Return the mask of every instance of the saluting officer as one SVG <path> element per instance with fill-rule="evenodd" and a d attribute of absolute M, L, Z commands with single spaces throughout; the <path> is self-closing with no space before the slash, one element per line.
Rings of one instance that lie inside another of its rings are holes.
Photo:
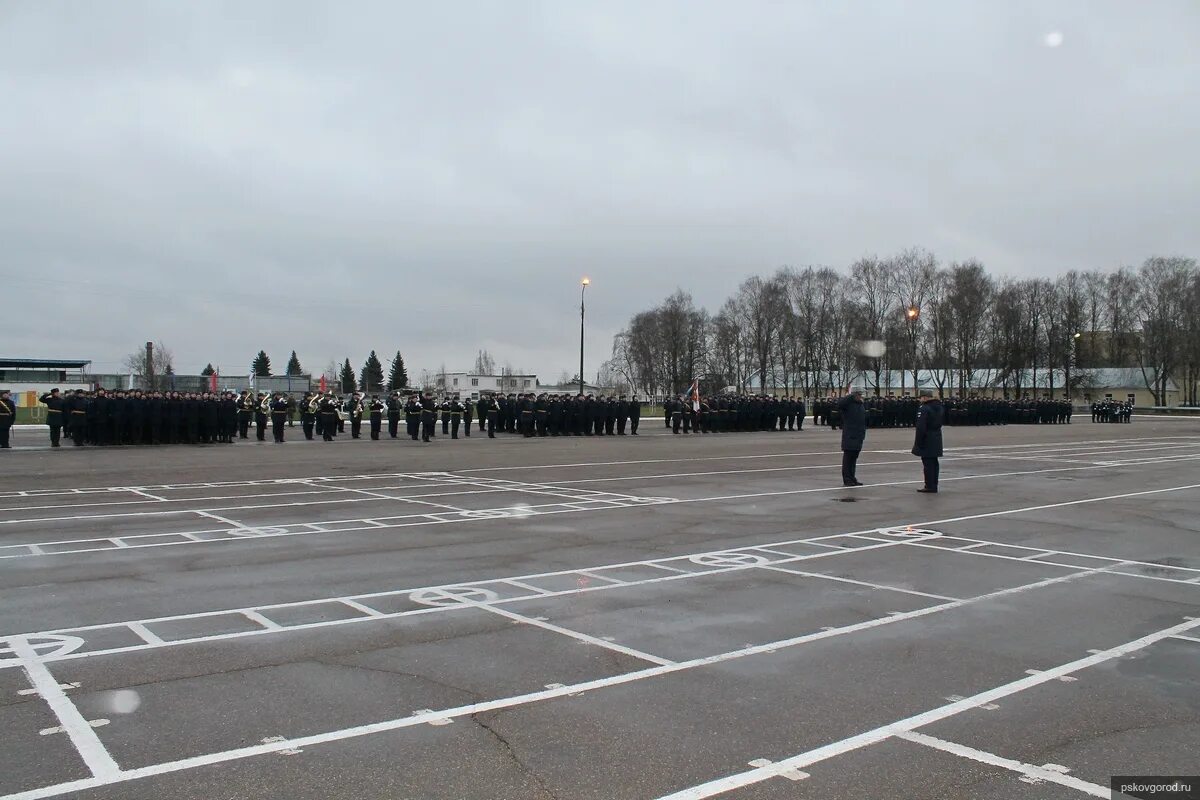
<path fill-rule="evenodd" d="M 50 437 L 52 447 L 60 447 L 60 437 L 64 421 L 63 408 L 63 400 L 59 395 L 59 388 L 54 388 L 49 392 L 42 395 L 39 399 L 47 408 L 47 423 L 49 427 Z"/>
<path fill-rule="evenodd" d="M 15 421 L 16 409 L 15 403 L 11 399 L 9 390 L 2 390 L 0 393 L 0 448 L 6 449 L 10 449 L 10 430 Z"/>

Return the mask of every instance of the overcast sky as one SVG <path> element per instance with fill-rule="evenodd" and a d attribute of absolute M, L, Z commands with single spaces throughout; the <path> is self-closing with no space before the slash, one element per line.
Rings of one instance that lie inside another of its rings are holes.
<path fill-rule="evenodd" d="M 0 0 L 0 285 L 4 300 L 0 357 L 90 357 L 96 371 L 111 371 L 142 342 L 161 339 L 175 351 L 177 372 L 195 373 L 209 361 L 234 375 L 263 347 L 280 373 L 292 348 L 313 373 L 348 355 L 357 370 L 372 347 L 386 363 L 399 348 L 416 378 L 421 368 L 468 369 L 480 348 L 547 381 L 578 367 L 579 277 L 588 274 L 588 376 L 593 376 L 627 318 L 682 286 L 712 310 L 746 277 L 785 265 L 846 265 L 861 255 L 924 245 L 946 262 L 975 256 L 997 273 L 1028 275 L 1139 262 L 1150 253 L 1200 255 L 1200 4 L 1194 0 L 1094 1 L 740 2 L 571 2 L 71 2 Z"/>

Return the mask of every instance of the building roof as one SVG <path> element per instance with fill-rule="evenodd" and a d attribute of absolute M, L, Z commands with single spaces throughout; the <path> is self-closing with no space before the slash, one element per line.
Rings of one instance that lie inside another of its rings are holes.
<path fill-rule="evenodd" d="M 12 359 L 0 358 L 0 368 L 51 369 L 81 369 L 91 364 L 91 360 L 55 359 Z"/>

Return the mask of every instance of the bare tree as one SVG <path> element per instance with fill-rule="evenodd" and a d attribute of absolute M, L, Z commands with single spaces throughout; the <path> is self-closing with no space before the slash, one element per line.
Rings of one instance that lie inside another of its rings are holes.
<path fill-rule="evenodd" d="M 158 387 L 158 377 L 174 373 L 173 352 L 160 340 L 155 342 L 148 352 L 146 347 L 139 348 L 126 357 L 123 361 L 123 367 L 130 374 L 139 378 L 142 384 L 147 388 L 153 389 Z"/>
<path fill-rule="evenodd" d="M 479 350 L 476 357 L 473 370 L 474 374 L 479 375 L 495 375 L 495 362 L 487 350 Z"/>
<path fill-rule="evenodd" d="M 891 274 L 887 263 L 874 256 L 862 257 L 850 266 L 850 279 L 854 298 L 853 303 L 858 338 L 882 342 L 889 317 L 895 306 Z M 868 363 L 868 370 L 873 376 L 873 386 L 877 397 L 881 391 L 881 375 L 884 364 L 883 357 L 872 357 Z"/>
<path fill-rule="evenodd" d="M 1124 267 L 1108 275 L 1107 290 L 1108 360 L 1111 366 L 1128 367 L 1136 366 L 1136 335 L 1138 291 L 1136 274 L 1131 267 Z"/>
<path fill-rule="evenodd" d="M 974 373 L 982 359 L 987 340 L 987 332 L 992 324 L 992 304 L 995 292 L 995 284 L 980 262 L 973 260 L 951 264 L 947 299 L 953 334 L 953 353 L 958 371 L 959 393 L 965 395 L 974 384 Z"/>
<path fill-rule="evenodd" d="M 905 322 L 905 358 L 912 371 L 913 389 L 918 388 L 919 370 L 919 352 L 918 345 L 924 332 L 925 322 L 922 315 L 930 298 L 937 269 L 937 262 L 933 254 L 920 248 L 913 247 L 889 259 L 888 266 L 892 276 L 892 290 L 897 306 L 896 312 Z"/>
<path fill-rule="evenodd" d="M 1186 316 L 1198 314 L 1196 307 L 1185 308 L 1184 304 L 1194 279 L 1196 268 L 1196 260 L 1178 257 L 1151 257 L 1146 260 L 1138 272 L 1139 291 L 1137 300 L 1136 313 L 1140 329 L 1139 344 L 1141 370 L 1148 390 L 1153 394 L 1156 405 L 1167 405 L 1167 385 L 1183 360 L 1186 346 L 1184 320 Z"/>

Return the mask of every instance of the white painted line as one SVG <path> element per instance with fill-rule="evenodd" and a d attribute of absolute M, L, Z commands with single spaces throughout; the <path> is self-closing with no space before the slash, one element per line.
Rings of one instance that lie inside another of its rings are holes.
<path fill-rule="evenodd" d="M 200 515 L 223 523 L 234 529 L 241 530 L 247 528 L 243 524 L 223 516 L 218 515 L 210 511 L 204 510 L 188 510 L 192 513 Z M 168 512 L 171 513 L 188 513 L 188 511 L 181 511 L 179 512 Z"/>
<path fill-rule="evenodd" d="M 435 719 L 450 719 L 495 711 L 615 686 L 735 660 L 819 640 L 895 623 L 994 598 L 1018 593 L 1092 574 L 1094 570 L 1086 571 L 1003 590 L 965 600 L 871 620 L 839 628 L 696 659 L 659 666 L 527 694 L 434 711 L 422 711 L 409 716 L 265 744 L 250 746 L 131 769 L 109 778 L 72 781 L 2 797 L 0 800 L 39 800 L 68 793 L 272 753 L 391 731 L 428 723 Z M 1043 683 L 1046 676 L 1056 673 L 1067 674 L 1141 649 L 1156 641 L 1200 625 L 1200 621 L 1188 621 L 1118 647 L 1003 686 L 866 733 L 772 765 L 673 794 L 670 798 L 702 798 L 747 785 L 874 743 L 894 734 L 917 728 Z"/>
<path fill-rule="evenodd" d="M 532 592 L 536 595 L 548 595 L 547 590 L 541 588 L 517 579 L 503 579 L 503 582 L 516 587 Z"/>
<path fill-rule="evenodd" d="M 241 615 L 263 626 L 265 629 L 275 631 L 284 630 L 284 627 L 266 617 L 258 611 L 250 610 L 240 611 Z"/>
<path fill-rule="evenodd" d="M 844 487 L 833 486 L 807 489 L 740 494 L 681 499 L 663 498 L 662 502 L 681 503 L 707 502 L 764 497 L 779 497 L 820 492 L 844 491 Z M 1093 466 L 1084 466 L 1017 472 L 993 473 L 946 478 L 943 482 L 986 479 L 1000 477 L 1083 471 L 1099 469 Z M 1103 498 L 1088 498 L 1065 504 L 1060 503 L 1029 507 L 1021 510 L 1025 512 L 1076 504 L 1095 502 L 1100 500 L 1142 496 L 1194 488 L 1200 488 L 1200 483 L 1187 486 L 1134 492 Z M 419 524 L 431 524 L 470 521 L 474 519 L 469 514 L 478 512 L 463 512 L 462 517 L 446 519 L 439 517 L 425 520 Z M 985 514 L 937 520 L 920 524 L 927 525 L 942 524 L 990 516 Z M 919 480 L 903 480 L 873 484 L 875 487 L 909 485 L 916 484 Z M 176 542 L 157 542 L 135 545 L 140 547 L 182 544 L 202 544 L 185 540 Z M 283 533 L 260 534 L 255 538 L 264 538 L 277 535 L 299 535 L 308 531 L 288 530 Z M 209 511 L 191 510 L 184 512 L 165 512 L 170 513 L 194 513 L 223 520 L 229 524 L 237 524 L 217 517 Z M 98 548 L 81 548 L 74 550 L 62 550 L 53 555 L 60 555 L 93 551 Z M 0 559 L 30 557 L 30 552 L 0 554 Z M 570 513 L 570 508 L 560 508 L 556 511 L 541 511 L 536 513 Z M 158 536 L 162 534 L 136 534 L 124 538 L 135 539 L 141 536 Z M 229 538 L 213 538 L 204 542 L 229 541 Z M 991 513 L 993 515 L 1016 513 L 1010 510 Z M 13 547 L 23 547 L 23 544 L 0 548 L 0 552 Z M 73 542 L 102 541 L 98 540 L 67 540 Z M 646 499 L 629 496 L 631 500 L 646 501 Z M 370 529 L 379 527 L 373 524 L 364 528 Z M 63 544 L 67 542 L 41 543 L 44 544 Z M 388 527 L 401 527 L 405 525 L 389 525 Z M 409 521 L 406 525 L 417 524 Z M 535 509 L 540 507 L 534 506 L 528 508 Z"/>
<path fill-rule="evenodd" d="M 26 689 L 18 690 L 17 694 L 21 696 L 28 696 L 33 695 L 40 696 L 39 691 L 35 688 L 30 688 Z M 78 682 L 68 682 L 59 685 L 61 689 L 66 690 L 78 688 L 82 685 Z"/>
<path fill-rule="evenodd" d="M 808 773 L 790 769 L 779 773 L 781 777 L 794 781 L 799 781 L 811 777 Z M 762 758 L 749 761 L 748 766 L 759 767 L 765 767 L 773 764 L 769 759 Z"/>
<path fill-rule="evenodd" d="M 384 618 L 389 615 L 376 609 L 351 599 L 345 598 L 341 598 L 338 602 L 359 611 L 372 618 Z"/>
<path fill-rule="evenodd" d="M 165 502 L 166 498 L 138 489 L 130 489 L 129 491 L 134 494 L 138 495 L 153 501 L 161 502 Z"/>
<path fill-rule="evenodd" d="M 910 731 L 896 734 L 898 738 L 954 755 L 1019 773 L 1036 782 L 1048 782 L 1078 790 L 1096 797 L 1111 798 L 1111 793 L 1109 787 L 1097 785 L 1063 774 L 1064 768 L 1057 765 L 1036 766 L 1009 759 L 962 745 Z"/>
<path fill-rule="evenodd" d="M 162 645 L 165 641 L 156 634 L 149 630 L 146 626 L 139 622 L 127 623 L 127 627 L 146 642 L 147 644 L 158 645 Z"/>
<path fill-rule="evenodd" d="M 570 637 L 579 641 L 594 645 L 648 662 L 660 665 L 669 665 L 675 662 L 618 644 L 612 641 L 569 629 L 544 621 L 524 616 L 493 605 L 468 601 L 469 605 L 509 619 L 518 622 Z"/>
<path fill-rule="evenodd" d="M 575 570 L 575 572 L 595 580 L 603 581 L 615 585 L 628 585 L 630 582 L 595 574 L 594 572 L 587 570 Z M 680 572 L 686 573 L 687 571 L 680 570 Z M 602 569 L 603 567 L 594 569 Z"/>
<path fill-rule="evenodd" d="M 459 507 L 413 499 L 409 497 L 398 497 L 368 490 L 346 487 L 336 487 L 343 492 L 354 493 L 364 495 L 378 499 L 383 499 L 391 502 L 402 501 L 440 508 L 461 513 L 466 510 Z"/>
<path fill-rule="evenodd" d="M 657 561 L 635 561 L 604 565 L 590 568 L 596 571 L 642 566 L 675 573 L 664 577 L 626 582 L 595 575 L 584 570 L 567 570 L 510 577 L 536 582 L 538 578 L 557 576 L 575 576 L 583 574 L 607 582 L 598 586 L 547 593 L 546 596 L 557 596 L 619 587 L 690 578 L 755 567 L 751 564 L 732 565 L 705 571 L 683 570 L 670 566 L 669 562 L 690 561 L 696 557 L 721 555 L 724 551 L 707 552 L 671 557 Z M 290 608 L 316 602 L 336 602 L 352 599 L 369 601 L 375 597 L 396 596 L 412 592 L 431 591 L 459 584 L 448 584 L 440 586 L 393 590 L 349 597 L 328 597 L 290 603 L 259 606 L 248 610 L 267 611 L 276 608 Z M 902 545 L 909 547 L 922 547 L 947 551 L 916 539 L 907 537 L 858 548 L 837 548 L 823 552 L 775 562 L 779 564 L 792 563 L 823 557 Z M 239 613 L 245 609 L 225 609 L 141 620 L 142 624 L 194 619 L 230 613 Z M 77 635 L 86 631 L 118 628 L 126 624 L 118 622 L 22 634 L 27 636 L 68 634 Z M 141 649 L 146 646 L 133 646 L 66 654 L 57 658 L 70 659 L 130 652 Z M 178 640 L 165 644 L 170 645 L 187 644 L 218 639 L 256 635 L 267 632 L 254 630 L 243 632 Z M 770 543 L 764 546 L 784 546 L 792 544 L 819 545 L 822 540 L 842 538 L 848 534 L 836 533 L 823 536 Z M 306 630 L 312 628 L 361 622 L 366 618 L 354 618 L 346 620 L 332 620 L 286 627 L 290 631 Z M 1059 506 L 1069 506 L 1084 502 L 1099 502 L 1110 499 L 1123 499 L 1129 495 L 1122 494 L 1079 501 L 1063 501 Z M 1024 508 L 982 513 L 973 518 L 992 517 L 1025 512 Z M 1021 560 L 1010 556 L 973 552 L 965 555 L 980 556 L 1013 560 Z M 428 612 L 433 608 L 382 615 L 388 617 Z M 1186 486 L 1151 490 L 1154 494 L 1193 488 Z M 1049 564 L 1074 571 L 1080 567 L 1073 564 Z M 913 523 L 913 527 L 934 525 L 936 522 Z M 491 578 L 481 582 L 506 580 L 506 578 Z M 1154 580 L 1175 580 L 1155 577 Z M 1149 580 L 1150 576 L 1138 576 Z M 0 661 L 0 668 L 6 666 Z"/>
<path fill-rule="evenodd" d="M 874 589 L 901 593 L 944 601 L 955 601 L 961 599 L 892 586 L 867 582 L 819 573 L 796 570 L 774 565 L 758 565 L 756 569 L 768 570 L 802 576 L 861 586 Z"/>
<path fill-rule="evenodd" d="M 62 726 L 57 726 L 39 730 L 39 735 L 46 736 L 65 732 L 66 729 Z M 86 721 L 90 727 L 95 728 L 103 727 L 109 724 L 110 720 L 103 718 L 91 720 Z"/>
<path fill-rule="evenodd" d="M 771 765 L 717 779 L 663 796 L 658 800 L 701 800 L 761 782 L 777 775 L 784 769 L 798 769 L 869 746 L 889 738 L 935 723 L 976 707 L 1016 694 L 1058 678 L 1141 650 L 1159 641 L 1200 625 L 1200 621 L 1187 621 L 1118 646 L 1003 685 L 954 702 L 797 755 Z"/>
<path fill-rule="evenodd" d="M 1192 642 L 1195 643 L 1200 643 L 1200 638 L 1190 636 L 1178 635 L 1171 638 Z"/>
<path fill-rule="evenodd" d="M 95 733 L 89 721 L 85 719 L 43 662 L 38 653 L 26 639 L 18 637 L 9 641 L 13 654 L 21 661 L 21 665 L 31 684 L 52 711 L 75 748 L 95 778 L 105 780 L 115 778 L 121 774 L 120 768 Z"/>

